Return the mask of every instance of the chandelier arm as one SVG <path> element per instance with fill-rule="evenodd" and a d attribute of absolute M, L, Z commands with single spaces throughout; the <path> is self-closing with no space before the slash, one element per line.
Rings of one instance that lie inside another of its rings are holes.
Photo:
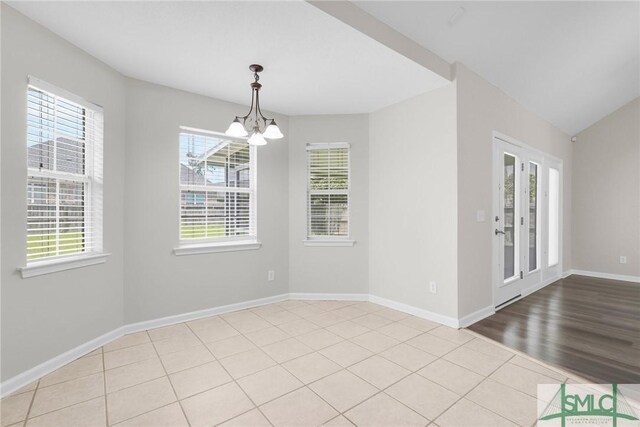
<path fill-rule="evenodd" d="M 265 128 L 266 129 L 268 119 L 263 115 L 260 107 L 259 98 L 259 91 L 256 91 L 256 115 L 255 113 L 256 119 L 256 126 L 258 123 L 258 119 L 261 118 L 263 122 L 263 132 Z"/>
<path fill-rule="evenodd" d="M 254 108 L 255 96 L 257 93 L 258 92 L 253 89 L 252 90 L 252 96 L 251 105 L 247 115 L 241 117 L 246 124 L 247 117 L 248 119 Z"/>
<path fill-rule="evenodd" d="M 262 112 L 260 106 L 259 102 L 257 102 L 257 111 L 262 119 L 266 127 L 268 121 L 273 119 L 267 118 L 265 117 Z"/>

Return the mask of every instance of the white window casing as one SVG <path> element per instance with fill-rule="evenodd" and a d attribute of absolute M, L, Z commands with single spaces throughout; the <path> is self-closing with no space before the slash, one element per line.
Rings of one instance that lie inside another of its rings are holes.
<path fill-rule="evenodd" d="M 247 143 L 246 138 L 233 138 L 221 133 L 191 128 L 182 127 L 179 138 L 179 246 L 173 250 L 175 255 L 189 255 L 205 253 L 257 249 L 261 246 L 257 239 L 257 203 L 256 162 L 257 148 Z"/>
<path fill-rule="evenodd" d="M 350 143 L 313 143 L 307 145 L 307 236 L 304 242 L 305 246 L 352 246 L 355 242 L 351 240 L 350 225 Z"/>
<path fill-rule="evenodd" d="M 27 186 L 26 190 L 27 218 L 26 266 L 20 268 L 22 278 L 104 262 L 106 256 L 103 252 L 103 127 L 104 117 L 102 108 L 64 90 L 30 76 L 27 91 L 27 132 L 26 139 L 27 161 Z"/>

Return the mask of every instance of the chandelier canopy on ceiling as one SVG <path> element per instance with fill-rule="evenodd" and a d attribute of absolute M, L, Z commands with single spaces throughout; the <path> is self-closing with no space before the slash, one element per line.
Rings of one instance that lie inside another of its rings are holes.
<path fill-rule="evenodd" d="M 261 65 L 253 64 L 248 67 L 254 74 L 254 81 L 250 84 L 252 92 L 252 99 L 250 109 L 246 116 L 236 116 L 224 134 L 235 137 L 245 137 L 251 133 L 247 143 L 253 145 L 267 145 L 267 139 L 281 139 L 283 136 L 274 119 L 265 117 L 262 113 L 259 101 L 259 92 L 262 86 L 259 82 L 259 73 L 264 69 Z"/>

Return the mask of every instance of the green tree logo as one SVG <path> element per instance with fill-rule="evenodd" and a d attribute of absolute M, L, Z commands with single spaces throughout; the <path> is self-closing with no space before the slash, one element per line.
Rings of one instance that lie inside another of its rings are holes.
<path fill-rule="evenodd" d="M 619 390 L 617 384 L 613 384 L 611 394 L 604 393 L 599 395 L 595 393 L 580 392 L 574 393 L 567 393 L 567 389 L 566 384 L 560 384 L 560 388 L 548 404 L 538 419 L 542 421 L 560 419 L 562 427 L 565 427 L 567 418 L 578 417 L 585 419 L 589 417 L 598 417 L 604 419 L 610 418 L 612 426 L 617 427 L 619 418 L 634 421 L 638 420 L 634 410 Z"/>

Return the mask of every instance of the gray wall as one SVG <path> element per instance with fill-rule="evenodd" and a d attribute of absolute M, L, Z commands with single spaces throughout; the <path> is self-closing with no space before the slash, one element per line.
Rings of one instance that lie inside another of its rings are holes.
<path fill-rule="evenodd" d="M 182 256 L 175 256 L 171 250 L 179 244 L 179 221 L 178 138 L 180 125 L 223 132 L 233 117 L 245 111 L 247 107 L 136 80 L 130 79 L 126 83 L 127 97 L 127 138 L 126 157 L 127 185 L 125 189 L 126 218 L 125 227 L 125 322 L 129 323 L 275 295 L 288 292 L 288 144 L 286 137 L 258 148 L 258 239 L 264 245 L 257 250 Z M 287 135 L 288 121 L 286 117 L 275 115 L 277 121 Z M 267 270 L 275 270 L 275 281 L 267 282 Z"/>
<path fill-rule="evenodd" d="M 457 318 L 456 219 L 457 206 L 456 123 L 456 88 L 453 83 L 446 86 L 372 113 L 370 119 L 370 173 L 369 177 L 370 211 L 370 292 L 375 295 L 447 316 Z M 429 292 L 429 281 L 435 281 L 438 285 L 437 295 Z"/>
<path fill-rule="evenodd" d="M 1 3 L 2 59 L 2 122 L 1 167 L 2 181 L 1 289 L 2 381 L 7 379 L 85 342 L 121 326 L 123 321 L 123 204 L 125 168 L 125 105 L 124 78 L 102 63 L 5 5 Z M 112 254 L 104 264 L 35 277 L 23 280 L 15 269 L 26 264 L 26 107 L 26 91 L 28 74 L 63 88 L 104 107 L 105 122 L 104 139 L 104 250 Z"/>
<path fill-rule="evenodd" d="M 356 115 L 299 116 L 290 118 L 289 133 L 290 144 L 289 151 L 289 220 L 290 240 L 289 244 L 290 292 L 331 293 L 368 293 L 368 265 L 369 231 L 368 192 L 369 118 L 368 114 Z M 306 237 L 307 186 L 306 144 L 319 142 L 347 142 L 351 144 L 350 160 L 351 164 L 351 209 L 350 216 L 351 236 L 356 242 L 353 247 L 308 247 L 303 245 L 303 241 Z"/>
<path fill-rule="evenodd" d="M 492 132 L 497 131 L 563 160 L 564 181 L 563 186 L 563 271 L 571 269 L 571 178 L 572 162 L 570 137 L 533 113 L 462 65 L 455 63 L 458 110 L 458 168 L 458 255 L 459 313 L 460 317 L 493 305 L 492 256 L 493 223 L 490 219 L 492 212 Z M 487 222 L 476 222 L 476 210 L 485 210 Z"/>
<path fill-rule="evenodd" d="M 577 135 L 577 140 L 573 145 L 574 166 L 573 171 L 573 269 L 595 272 L 635 276 L 640 277 L 640 97 L 634 100 Z M 627 257 L 627 264 L 620 264 L 619 259 L 621 255 Z"/>

